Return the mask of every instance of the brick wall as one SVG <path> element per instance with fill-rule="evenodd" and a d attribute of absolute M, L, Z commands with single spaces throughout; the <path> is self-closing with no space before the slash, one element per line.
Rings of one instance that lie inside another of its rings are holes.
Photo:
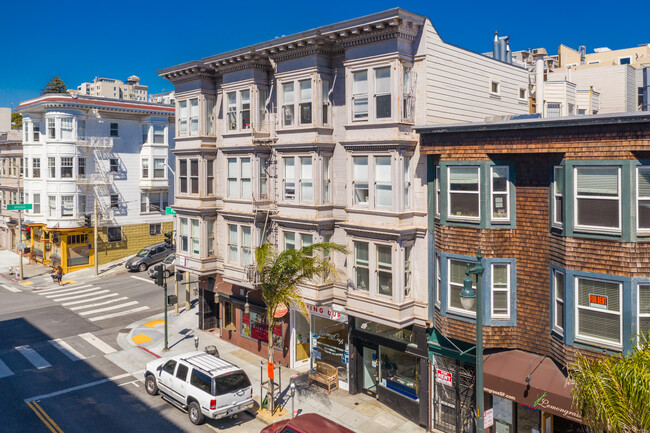
<path fill-rule="evenodd" d="M 173 222 L 162 223 L 162 233 L 153 237 L 149 233 L 149 224 L 138 224 L 122 226 L 122 241 L 118 242 L 108 242 L 107 232 L 107 228 L 103 227 L 98 229 L 99 247 L 99 264 L 105 264 L 135 254 L 144 247 L 157 243 L 164 242 L 164 233 L 173 230 Z"/>

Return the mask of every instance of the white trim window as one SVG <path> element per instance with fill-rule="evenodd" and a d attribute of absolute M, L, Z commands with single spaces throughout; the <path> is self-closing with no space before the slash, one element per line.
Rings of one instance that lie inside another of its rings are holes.
<path fill-rule="evenodd" d="M 376 263 L 377 285 L 378 294 L 392 297 L 393 291 L 393 271 L 392 248 L 390 245 L 384 245 L 376 244 Z"/>
<path fill-rule="evenodd" d="M 392 207 L 392 180 L 391 175 L 392 171 L 391 156 L 374 156 L 375 174 L 375 207 L 384 207 L 388 208 Z"/>
<path fill-rule="evenodd" d="M 33 142 L 40 142 L 40 123 L 38 122 L 34 122 L 32 128 L 32 136 Z"/>
<path fill-rule="evenodd" d="M 165 212 L 166 208 L 168 205 L 168 191 L 161 191 L 159 192 L 153 192 L 141 193 L 141 213 L 158 212 Z"/>
<path fill-rule="evenodd" d="M 268 165 L 269 161 L 268 157 L 259 157 L 259 170 L 258 197 L 260 200 L 264 200 L 268 199 Z"/>
<path fill-rule="evenodd" d="M 283 101 L 282 110 L 282 119 L 283 117 L 282 125 L 286 127 L 289 126 L 293 126 L 294 122 L 295 112 L 295 108 L 294 104 L 295 100 L 294 87 L 294 81 L 282 83 L 282 96 L 283 94 L 282 103 Z"/>
<path fill-rule="evenodd" d="M 47 135 L 48 139 L 55 139 L 56 137 L 56 122 L 54 118 L 48 118 L 47 121 Z"/>
<path fill-rule="evenodd" d="M 189 223 L 188 218 L 179 218 L 180 223 L 179 226 L 179 243 L 181 252 L 189 252 Z"/>
<path fill-rule="evenodd" d="M 165 142 L 165 125 L 159 124 L 154 124 L 153 127 L 153 143 L 156 144 L 164 144 Z"/>
<path fill-rule="evenodd" d="M 187 101 L 185 100 L 183 101 L 179 101 L 177 110 L 178 114 L 178 132 L 179 136 L 188 136 L 188 118 Z"/>
<path fill-rule="evenodd" d="M 206 98 L 205 103 L 206 107 L 205 112 L 205 130 L 207 135 L 214 135 L 215 109 L 216 111 L 215 100 L 212 98 Z"/>
<path fill-rule="evenodd" d="M 74 158 L 72 157 L 61 157 L 60 171 L 60 175 L 62 179 L 65 178 L 72 178 L 73 176 Z"/>
<path fill-rule="evenodd" d="M 329 97 L 330 83 L 329 79 L 321 79 L 321 105 L 322 103 L 321 112 L 321 120 L 323 126 L 329 125 L 330 117 L 330 104 Z"/>
<path fill-rule="evenodd" d="M 463 288 L 466 268 L 468 262 L 454 259 L 448 259 L 448 279 L 447 302 L 447 309 L 452 312 L 473 317 L 476 315 L 476 302 L 470 310 L 464 308 L 461 302 L 460 294 Z M 476 285 L 475 278 L 472 278 L 472 288 L 476 291 Z"/>
<path fill-rule="evenodd" d="M 353 159 L 353 204 L 356 205 L 369 206 L 369 173 L 368 168 L 369 156 L 355 156 Z"/>
<path fill-rule="evenodd" d="M 283 201 L 294 201 L 304 203 L 315 203 L 314 190 L 314 164 L 312 154 L 305 156 L 286 156 L 282 158 L 283 164 Z"/>
<path fill-rule="evenodd" d="M 510 274 L 510 264 L 506 263 L 493 263 L 491 271 L 492 280 L 491 289 L 491 316 L 495 319 L 509 319 L 511 315 L 510 306 L 511 287 Z"/>
<path fill-rule="evenodd" d="M 190 194 L 199 194 L 199 160 L 195 158 L 189 160 L 190 164 L 190 174 L 189 172 L 190 178 Z"/>
<path fill-rule="evenodd" d="M 553 224 L 560 226 L 564 225 L 563 224 L 564 210 L 563 211 L 565 185 L 564 176 L 564 166 L 555 166 L 554 169 L 553 194 Z"/>
<path fill-rule="evenodd" d="M 166 178 L 165 174 L 166 172 L 165 167 L 166 169 L 166 160 L 163 158 L 154 158 L 153 163 L 153 178 L 156 179 L 162 179 Z"/>
<path fill-rule="evenodd" d="M 382 120 L 393 118 L 392 77 L 391 66 L 381 66 L 367 69 L 352 71 L 352 98 L 351 105 L 352 109 L 351 118 L 352 121 Z M 369 98 L 369 91 L 372 91 L 372 99 Z"/>
<path fill-rule="evenodd" d="M 352 117 L 353 121 L 368 120 L 368 71 L 366 70 L 352 72 L 352 77 Z"/>
<path fill-rule="evenodd" d="M 251 127 L 251 93 L 249 89 L 239 91 L 239 113 L 240 123 L 242 130 L 249 130 Z"/>
<path fill-rule="evenodd" d="M 375 208 L 392 209 L 394 206 L 393 187 L 393 172 L 392 155 L 377 155 L 371 156 L 352 156 L 352 194 L 351 201 L 353 206 Z"/>
<path fill-rule="evenodd" d="M 404 209 L 409 209 L 411 205 L 411 175 L 410 171 L 411 161 L 411 156 L 405 156 L 403 160 L 403 203 Z"/>
<path fill-rule="evenodd" d="M 226 98 L 227 125 L 227 131 L 238 131 L 237 123 L 237 93 L 233 91 L 234 92 L 228 92 Z"/>
<path fill-rule="evenodd" d="M 374 116 L 378 119 L 392 118 L 392 114 L 391 105 L 392 105 L 391 88 L 391 68 L 388 66 L 374 69 L 374 83 L 375 89 L 374 100 L 376 112 Z"/>
<path fill-rule="evenodd" d="M 147 158 L 142 158 L 141 163 L 141 178 L 144 179 L 148 179 L 149 177 L 149 159 Z"/>
<path fill-rule="evenodd" d="M 322 159 L 322 175 L 323 179 L 322 190 L 322 203 L 331 203 L 331 188 L 330 157 L 324 156 Z"/>
<path fill-rule="evenodd" d="M 650 285 L 646 284 L 642 284 L 638 286 L 638 333 L 647 336 L 650 331 Z M 640 338 L 637 340 L 640 341 Z"/>
<path fill-rule="evenodd" d="M 296 200 L 296 176 L 295 159 L 292 155 L 291 157 L 283 157 L 284 177 L 284 181 L 283 196 L 285 201 L 292 201 Z"/>
<path fill-rule="evenodd" d="M 149 135 L 150 125 L 146 124 L 143 124 L 142 127 L 142 142 L 143 144 L 147 144 L 149 141 Z"/>
<path fill-rule="evenodd" d="M 552 292 L 554 306 L 553 311 L 553 329 L 559 333 L 563 334 L 565 326 L 565 274 L 559 271 L 555 270 L 553 272 L 553 294 Z"/>
<path fill-rule="evenodd" d="M 441 181 L 440 177 L 441 173 L 440 166 L 436 164 L 435 171 L 435 186 L 436 196 L 435 211 L 435 215 L 439 217 L 440 216 L 441 208 Z"/>
<path fill-rule="evenodd" d="M 300 125 L 307 125 L 312 124 L 312 110 L 313 105 L 312 100 L 312 83 L 311 79 L 299 81 L 299 110 L 300 116 L 299 121 Z"/>
<path fill-rule="evenodd" d="M 244 266 L 252 264 L 252 229 L 249 225 L 227 224 L 228 232 L 228 262 Z"/>
<path fill-rule="evenodd" d="M 53 218 L 57 217 L 57 206 L 56 208 L 57 197 L 55 196 L 48 196 L 48 217 Z"/>
<path fill-rule="evenodd" d="M 33 205 L 32 214 L 38 215 L 41 214 L 41 194 L 39 193 L 34 193 L 33 196 Z"/>
<path fill-rule="evenodd" d="M 191 252 L 196 255 L 200 255 L 200 240 L 199 242 L 200 237 L 199 220 L 193 219 L 191 221 L 190 240 L 191 248 Z"/>
<path fill-rule="evenodd" d="M 650 231 L 650 167 L 637 167 L 637 227 L 639 231 Z"/>
<path fill-rule="evenodd" d="M 448 218 L 453 219 L 480 220 L 480 190 L 479 186 L 480 166 L 448 166 L 448 195 L 447 199 L 448 205 Z"/>
<path fill-rule="evenodd" d="M 412 269 L 412 252 L 413 248 L 412 245 L 406 245 L 404 248 L 404 294 L 405 298 L 411 297 L 412 282 L 412 278 L 413 274 Z"/>
<path fill-rule="evenodd" d="M 435 256 L 435 263 L 436 269 L 435 267 L 436 277 L 435 298 L 435 302 L 436 306 L 440 307 L 441 303 L 442 276 L 441 273 L 441 257 L 438 253 Z"/>
<path fill-rule="evenodd" d="M 194 98 L 190 99 L 189 116 L 189 136 L 199 136 L 199 107 L 198 98 Z"/>
<path fill-rule="evenodd" d="M 234 157 L 228 158 L 227 163 L 228 189 L 228 197 L 233 198 L 250 199 L 252 196 L 252 186 L 251 179 L 252 173 L 251 162 L 251 158 L 247 156 L 248 157 Z"/>
<path fill-rule="evenodd" d="M 622 299 L 621 294 L 622 284 L 614 281 L 607 281 L 576 277 L 575 281 L 576 289 L 576 338 L 580 338 L 597 343 L 620 346 L 622 342 Z"/>
<path fill-rule="evenodd" d="M 313 165 L 311 156 L 306 157 L 299 157 L 300 161 L 300 171 L 301 175 L 299 180 L 300 184 L 300 202 L 314 202 L 314 196 L 313 192 L 314 188 L 313 175 Z"/>
<path fill-rule="evenodd" d="M 214 169 L 215 165 L 215 159 L 207 159 L 206 162 L 206 195 L 210 196 L 214 195 L 215 185 L 214 186 L 215 173 Z"/>
<path fill-rule="evenodd" d="M 61 196 L 61 210 L 62 208 L 61 216 L 64 217 L 73 217 L 74 215 L 74 196 L 72 195 L 63 195 L 65 196 Z"/>
<path fill-rule="evenodd" d="M 355 286 L 357 290 L 369 291 L 370 287 L 369 270 L 369 242 L 364 242 L 354 241 L 354 264 Z"/>
<path fill-rule="evenodd" d="M 500 95 L 500 84 L 498 81 L 494 80 L 490 80 L 490 94 L 498 96 Z"/>
<path fill-rule="evenodd" d="M 61 118 L 61 139 L 64 140 L 72 140 L 73 138 L 73 120 L 70 116 L 65 118 Z"/>
<path fill-rule="evenodd" d="M 39 158 L 33 158 L 32 161 L 32 178 L 40 178 L 41 176 L 41 159 Z"/>
<path fill-rule="evenodd" d="M 503 221 L 509 221 L 510 217 L 509 208 L 510 187 L 509 176 L 509 167 L 505 166 L 494 166 L 490 168 L 491 178 L 490 187 L 491 185 L 491 209 L 492 221 L 502 222 Z"/>
<path fill-rule="evenodd" d="M 574 183 L 575 191 L 575 224 L 577 228 L 619 231 L 621 226 L 621 216 L 620 167 L 574 167 L 575 179 Z"/>
<path fill-rule="evenodd" d="M 206 220 L 207 232 L 207 257 L 211 257 L 215 255 L 215 228 L 216 220 Z"/>
<path fill-rule="evenodd" d="M 562 109 L 562 103 L 558 102 L 547 102 L 546 104 L 547 118 L 556 118 L 561 117 Z"/>
<path fill-rule="evenodd" d="M 178 159 L 179 169 L 179 194 L 188 194 L 188 159 Z"/>
<path fill-rule="evenodd" d="M 284 246 L 284 250 L 299 249 L 311 246 L 313 243 L 313 234 L 307 233 L 298 233 L 291 231 L 287 231 L 283 230 Z M 295 236 L 298 234 L 298 237 Z"/>

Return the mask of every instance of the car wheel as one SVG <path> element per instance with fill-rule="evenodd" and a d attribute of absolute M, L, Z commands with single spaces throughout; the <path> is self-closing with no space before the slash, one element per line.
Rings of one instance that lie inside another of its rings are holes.
<path fill-rule="evenodd" d="M 155 378 L 153 375 L 148 375 L 145 381 L 145 387 L 148 394 L 153 396 L 157 394 L 158 393 L 158 389 Z"/>
<path fill-rule="evenodd" d="M 188 409 L 188 413 L 190 421 L 194 424 L 197 425 L 201 424 L 203 422 L 204 418 L 199 405 L 196 401 L 193 401 L 189 404 Z"/>
<path fill-rule="evenodd" d="M 147 265 L 144 263 L 143 263 L 139 265 L 138 270 L 141 272 L 143 272 L 147 270 Z"/>
<path fill-rule="evenodd" d="M 169 270 L 165 270 L 163 273 L 163 275 L 165 279 L 170 277 L 170 272 Z"/>

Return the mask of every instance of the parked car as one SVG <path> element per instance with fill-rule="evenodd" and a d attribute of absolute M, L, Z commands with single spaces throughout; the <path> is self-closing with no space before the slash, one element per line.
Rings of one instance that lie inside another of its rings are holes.
<path fill-rule="evenodd" d="M 175 272 L 175 254 L 170 254 L 162 261 L 163 271 L 163 276 L 165 279 Z M 150 267 L 148 272 L 150 277 L 155 279 L 156 270 L 156 266 Z"/>
<path fill-rule="evenodd" d="M 318 414 L 309 413 L 299 415 L 292 419 L 279 421 L 268 426 L 262 429 L 260 433 L 354 433 L 353 431 L 341 425 Z"/>
<path fill-rule="evenodd" d="M 125 264 L 125 267 L 130 270 L 135 270 L 143 272 L 147 270 L 148 267 L 162 261 L 170 254 L 174 252 L 174 249 L 167 248 L 166 244 L 162 242 L 145 247 L 133 257 L 127 260 Z"/>
<path fill-rule="evenodd" d="M 163 359 L 157 359 L 146 364 L 145 373 L 145 388 L 148 394 L 155 395 L 159 392 L 169 401 L 179 407 L 187 410 L 190 421 L 194 424 L 200 424 L 204 421 L 204 417 L 215 419 L 229 417 L 253 407 L 253 390 L 249 379 L 245 372 L 233 364 L 206 352 L 192 352 Z"/>

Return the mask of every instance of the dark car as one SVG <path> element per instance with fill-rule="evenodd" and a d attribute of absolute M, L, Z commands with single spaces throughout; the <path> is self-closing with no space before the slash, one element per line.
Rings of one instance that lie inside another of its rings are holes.
<path fill-rule="evenodd" d="M 260 433 L 354 433 L 353 431 L 337 423 L 317 414 L 310 413 L 300 415 L 290 420 L 283 420 L 272 424 L 262 429 Z"/>
<path fill-rule="evenodd" d="M 148 267 L 164 260 L 168 255 L 173 253 L 174 250 L 166 247 L 166 243 L 162 242 L 157 244 L 151 245 L 144 248 L 133 257 L 132 257 L 126 261 L 125 266 L 128 270 L 146 271 Z"/>

